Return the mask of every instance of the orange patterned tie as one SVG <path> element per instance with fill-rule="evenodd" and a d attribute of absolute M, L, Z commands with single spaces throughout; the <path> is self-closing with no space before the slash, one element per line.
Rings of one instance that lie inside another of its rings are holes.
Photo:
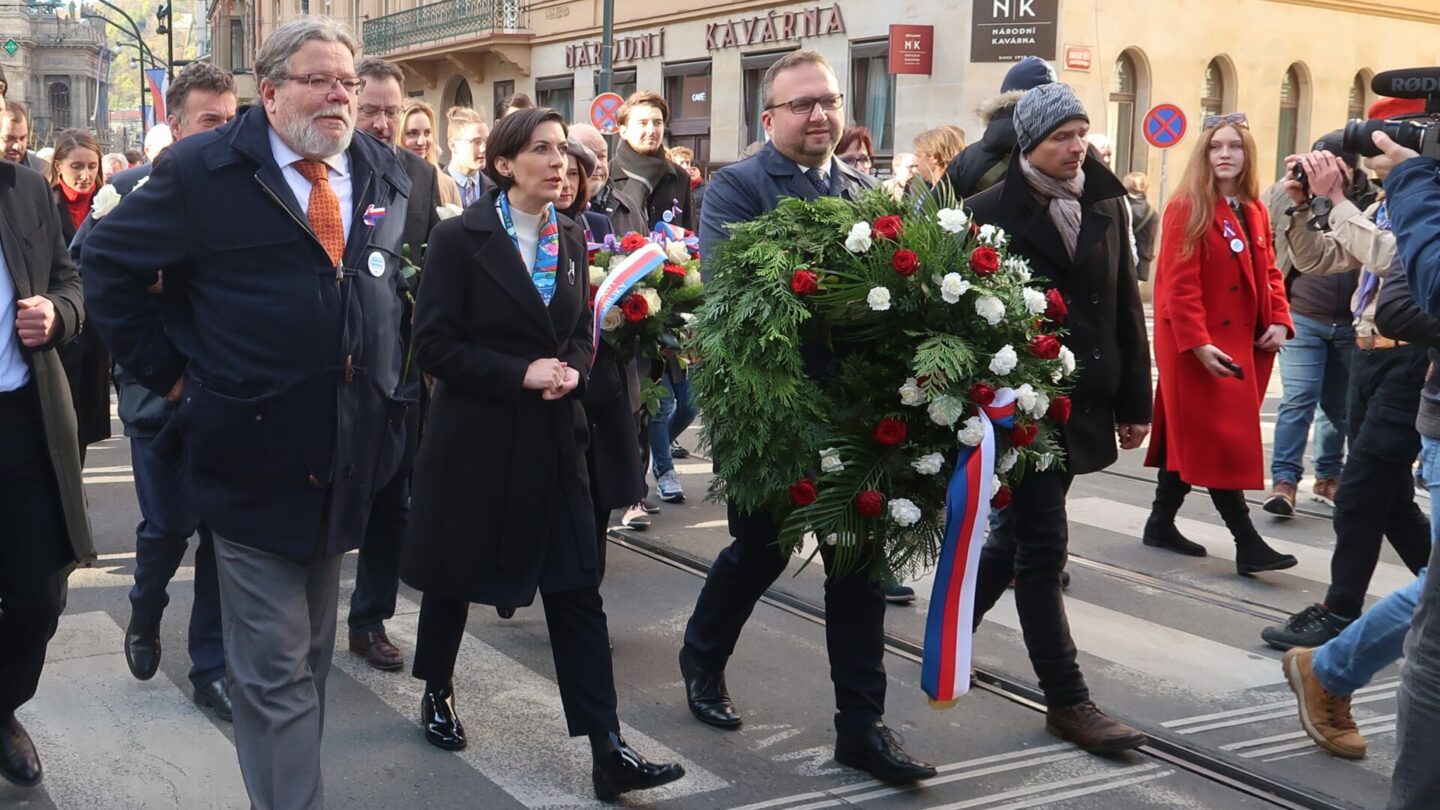
<path fill-rule="evenodd" d="M 342 261 L 345 242 L 343 226 L 338 198 L 329 182 L 327 165 L 319 160 L 305 159 L 294 164 L 298 171 L 312 183 L 307 213 L 309 222 L 315 234 L 327 252 L 333 264 L 338 267 Z"/>

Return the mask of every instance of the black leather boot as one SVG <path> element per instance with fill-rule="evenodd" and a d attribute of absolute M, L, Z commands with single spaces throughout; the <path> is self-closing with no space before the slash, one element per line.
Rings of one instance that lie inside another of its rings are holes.
<path fill-rule="evenodd" d="M 1280 553 L 1268 545 L 1255 529 L 1250 520 L 1242 492 L 1235 490 L 1212 490 L 1211 497 L 1236 543 L 1236 569 L 1240 575 L 1247 576 L 1260 572 L 1282 570 L 1298 565 L 1298 559 L 1292 555 Z"/>
<path fill-rule="evenodd" d="M 1205 547 L 1184 537 L 1175 525 L 1176 515 L 1191 487 L 1183 481 L 1177 473 L 1161 469 L 1158 476 L 1155 498 L 1149 518 L 1143 532 L 1142 541 L 1145 546 L 1168 549 L 1187 556 L 1204 557 L 1208 554 Z"/>
<path fill-rule="evenodd" d="M 617 731 L 590 735 L 593 763 L 592 778 L 596 797 L 603 801 L 610 801 L 627 792 L 655 788 L 675 781 L 686 775 L 683 767 L 677 763 L 651 763 L 628 745 Z"/>
<path fill-rule="evenodd" d="M 455 710 L 453 685 L 449 683 L 439 686 L 427 683 L 421 706 L 420 717 L 426 741 L 443 750 L 456 751 L 464 749 L 467 744 L 463 725 Z"/>
<path fill-rule="evenodd" d="M 886 783 L 905 784 L 933 777 L 937 774 L 936 767 L 912 757 L 904 751 L 897 736 L 880 721 L 876 721 L 873 725 L 860 729 L 840 731 L 837 735 L 835 758 L 840 764 L 867 772 L 877 779 Z"/>
<path fill-rule="evenodd" d="M 679 664 L 686 691 L 688 707 L 694 716 L 703 723 L 727 730 L 738 729 L 743 721 L 735 710 L 726 685 L 723 672 L 709 673 L 702 670 L 691 660 L 683 646 L 679 656 Z"/>

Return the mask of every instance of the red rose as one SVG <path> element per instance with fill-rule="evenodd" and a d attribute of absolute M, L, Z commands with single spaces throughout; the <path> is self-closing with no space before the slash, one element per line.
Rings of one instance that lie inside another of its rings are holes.
<path fill-rule="evenodd" d="M 975 383 L 971 388 L 969 392 L 969 397 L 971 401 L 983 406 L 991 404 L 994 400 L 996 396 L 996 390 L 992 387 L 983 383 Z"/>
<path fill-rule="evenodd" d="M 1053 399 L 1047 412 L 1046 417 L 1059 424 L 1065 424 L 1070 418 L 1072 410 L 1072 402 L 1069 396 L 1065 395 L 1059 395 Z"/>
<path fill-rule="evenodd" d="M 817 490 L 813 482 L 809 479 L 801 479 L 789 488 L 789 492 L 793 502 L 799 506 L 806 506 L 814 503 L 818 496 Z"/>
<path fill-rule="evenodd" d="M 889 215 L 878 218 L 872 225 L 872 234 L 878 238 L 898 241 L 903 232 L 903 222 L 901 217 L 896 215 Z"/>
<path fill-rule="evenodd" d="M 589 305 L 592 310 L 595 308 L 598 291 L 598 286 L 590 286 Z"/>
<path fill-rule="evenodd" d="M 856 502 L 856 509 L 861 516 L 871 518 L 883 515 L 885 499 L 882 494 L 874 490 L 864 490 L 858 496 Z"/>
<path fill-rule="evenodd" d="M 885 446 L 896 446 L 906 438 L 908 430 L 904 422 L 893 418 L 887 418 L 879 421 L 873 432 L 873 437 L 878 444 Z"/>
<path fill-rule="evenodd" d="M 1058 358 L 1061 347 L 1060 340 L 1052 335 L 1045 334 L 1036 336 L 1031 340 L 1029 348 L 1031 353 L 1040 359 L 1051 360 Z"/>
<path fill-rule="evenodd" d="M 1033 443 L 1036 439 L 1038 434 L 1038 428 L 1034 423 L 1023 425 L 1017 425 L 1012 428 L 1009 433 L 1009 437 L 1012 445 L 1019 448 L 1027 447 Z"/>
<path fill-rule="evenodd" d="M 901 249 L 896 251 L 892 256 L 892 266 L 896 272 L 904 276 L 909 276 L 914 274 L 918 269 L 920 265 L 920 260 L 918 255 L 913 251 Z"/>
<path fill-rule="evenodd" d="M 811 270 L 802 269 L 794 272 L 790 284 L 792 291 L 798 295 L 811 295 L 819 290 L 819 276 Z"/>
<path fill-rule="evenodd" d="M 663 266 L 663 273 L 677 276 L 683 279 L 687 274 L 688 271 L 682 266 L 667 261 Z"/>
<path fill-rule="evenodd" d="M 647 244 L 648 240 L 643 236 L 635 232 L 630 232 L 623 237 L 620 242 L 620 248 L 623 253 L 632 253 L 639 250 Z"/>
<path fill-rule="evenodd" d="M 1063 297 L 1056 288 L 1050 288 L 1045 294 L 1047 305 L 1044 315 L 1049 320 L 1057 324 L 1064 323 L 1068 313 L 1068 308 Z"/>
<path fill-rule="evenodd" d="M 1003 509 L 1009 506 L 1012 500 L 1012 494 L 1011 489 L 1007 486 L 1003 486 L 994 493 L 990 504 L 992 509 Z"/>
<path fill-rule="evenodd" d="M 973 251 L 970 258 L 971 269 L 978 275 L 987 275 L 995 273 L 999 268 L 999 260 L 998 253 L 990 246 L 980 246 Z"/>
<path fill-rule="evenodd" d="M 626 297 L 621 303 L 622 311 L 626 318 L 630 322 L 638 322 L 649 316 L 649 305 L 642 296 L 632 294 Z"/>

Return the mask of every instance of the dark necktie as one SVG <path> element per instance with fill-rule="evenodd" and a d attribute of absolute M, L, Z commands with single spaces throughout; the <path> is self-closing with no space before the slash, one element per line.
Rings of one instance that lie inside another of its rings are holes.
<path fill-rule="evenodd" d="M 1248 239 L 1249 236 L 1249 230 L 1243 208 L 1238 200 L 1230 200 L 1230 206 L 1240 225 L 1241 229 L 1245 234 Z"/>
<path fill-rule="evenodd" d="M 830 196 L 830 184 L 826 175 L 818 169 L 813 168 L 805 172 L 806 176 L 817 190 L 821 196 Z"/>

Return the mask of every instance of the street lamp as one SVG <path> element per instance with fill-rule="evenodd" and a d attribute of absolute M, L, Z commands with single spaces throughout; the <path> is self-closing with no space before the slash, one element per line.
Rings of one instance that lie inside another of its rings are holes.
<path fill-rule="evenodd" d="M 172 2 L 166 2 L 159 6 L 156 12 L 157 24 L 156 33 L 166 35 L 167 45 L 167 56 L 166 65 L 167 75 L 173 80 L 174 61 L 173 48 Z"/>
<path fill-rule="evenodd" d="M 114 6 L 105 0 L 98 1 L 120 13 L 131 25 L 131 31 L 126 29 L 107 17 L 88 11 L 83 12 L 82 17 L 99 20 L 108 24 L 127 34 L 133 34 L 135 41 L 134 46 L 140 54 L 139 67 L 140 68 L 138 89 L 142 133 L 147 131 L 145 94 L 147 85 L 144 60 L 147 55 L 153 65 L 157 61 L 140 35 L 138 27 L 124 10 Z M 117 43 L 118 46 L 131 43 Z"/>

